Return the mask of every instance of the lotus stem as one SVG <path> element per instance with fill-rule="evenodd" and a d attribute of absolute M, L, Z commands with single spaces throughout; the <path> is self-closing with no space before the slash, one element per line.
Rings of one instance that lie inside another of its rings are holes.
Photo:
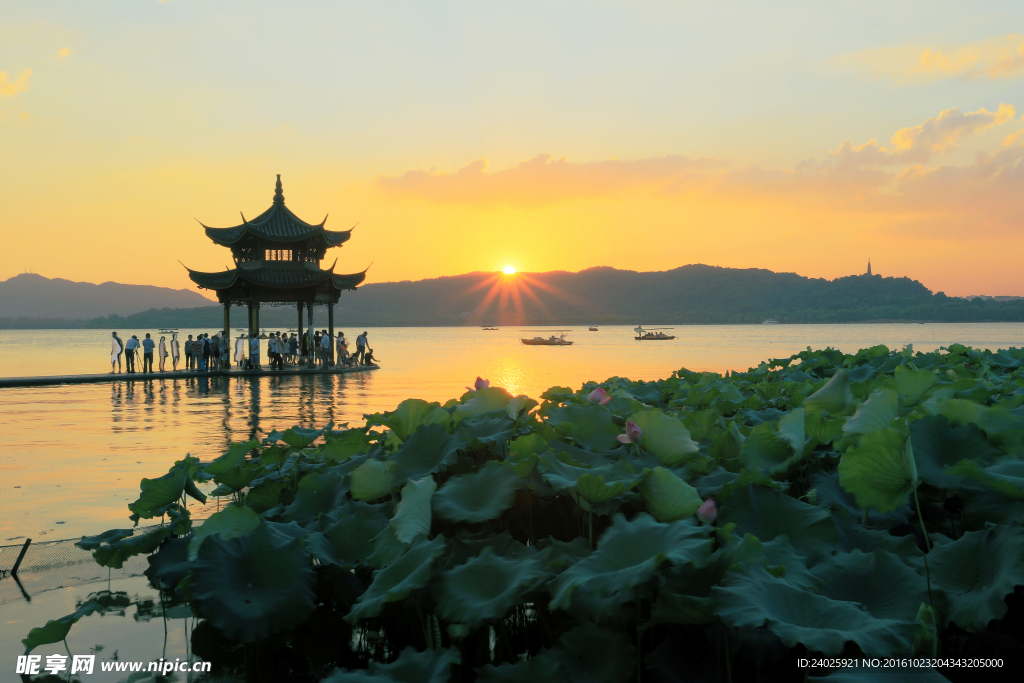
<path fill-rule="evenodd" d="M 931 549 L 930 539 L 924 523 L 920 504 L 916 486 L 916 482 L 912 482 L 912 487 L 915 503 L 920 525 L 923 533 L 926 546 L 926 552 L 924 555 L 924 564 L 926 572 L 926 577 L 928 589 L 929 604 L 934 610 L 930 577 L 930 571 L 928 561 L 928 555 Z"/>
<path fill-rule="evenodd" d="M 591 553 L 594 547 L 593 542 L 593 510 L 591 505 L 589 513 L 589 518 L 588 522 L 589 526 L 589 546 Z"/>
<path fill-rule="evenodd" d="M 728 627 L 726 626 L 724 631 L 725 645 L 725 655 L 727 679 L 727 683 L 732 683 L 731 668 L 731 650 L 728 635 Z"/>

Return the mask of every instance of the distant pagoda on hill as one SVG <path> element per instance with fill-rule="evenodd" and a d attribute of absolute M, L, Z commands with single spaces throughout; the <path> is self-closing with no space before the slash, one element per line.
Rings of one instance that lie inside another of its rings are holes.
<path fill-rule="evenodd" d="M 261 305 L 295 304 L 298 312 L 298 333 L 301 340 L 303 332 L 303 307 L 307 312 L 310 340 L 314 329 L 314 306 L 326 306 L 329 332 L 334 337 L 334 320 L 333 309 L 343 290 L 353 290 L 364 281 L 367 271 L 351 274 L 334 274 L 335 262 L 326 270 L 319 267 L 327 249 L 340 246 L 350 239 L 352 230 L 334 231 L 324 228 L 327 217 L 319 224 L 306 223 L 285 206 L 281 180 L 278 173 L 273 203 L 270 208 L 252 220 L 246 220 L 243 213 L 242 224 L 227 228 L 212 228 L 201 223 L 208 237 L 216 244 L 230 248 L 236 268 L 219 272 L 201 272 L 186 268 L 192 281 L 202 288 L 216 291 L 218 299 L 224 306 L 224 331 L 230 337 L 230 307 L 235 304 L 248 306 L 248 328 L 250 336 L 260 334 L 259 315 Z M 307 361 L 312 365 L 314 356 L 310 353 Z"/>

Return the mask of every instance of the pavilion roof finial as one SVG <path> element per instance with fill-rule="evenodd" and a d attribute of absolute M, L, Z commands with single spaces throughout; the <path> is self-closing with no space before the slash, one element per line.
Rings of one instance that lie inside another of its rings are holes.
<path fill-rule="evenodd" d="M 282 187 L 281 178 L 280 174 L 277 174 L 277 179 L 276 183 L 274 199 L 273 200 L 274 204 L 284 204 L 284 197 Z"/>

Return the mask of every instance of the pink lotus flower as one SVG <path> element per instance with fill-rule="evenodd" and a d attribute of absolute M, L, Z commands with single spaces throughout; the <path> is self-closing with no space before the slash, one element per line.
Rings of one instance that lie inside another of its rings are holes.
<path fill-rule="evenodd" d="M 633 443 L 640 443 L 642 439 L 643 433 L 642 429 L 632 421 L 627 421 L 625 434 L 618 435 L 617 440 L 622 443 L 626 444 Z"/>
<path fill-rule="evenodd" d="M 717 507 L 714 500 L 712 498 L 708 498 L 698 509 L 695 514 L 702 524 L 711 524 L 716 520 L 718 513 Z"/>
<path fill-rule="evenodd" d="M 472 391 L 476 391 L 483 388 L 490 388 L 489 380 L 485 380 L 478 376 L 476 379 L 474 387 L 467 387 L 467 390 Z"/>
<path fill-rule="evenodd" d="M 590 403 L 595 403 L 603 405 L 609 402 L 612 398 L 604 389 L 599 387 L 588 394 L 587 399 Z"/>

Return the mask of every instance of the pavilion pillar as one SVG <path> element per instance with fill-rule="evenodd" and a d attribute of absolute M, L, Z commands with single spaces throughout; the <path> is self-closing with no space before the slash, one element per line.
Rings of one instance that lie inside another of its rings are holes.
<path fill-rule="evenodd" d="M 255 318 L 254 303 L 250 300 L 247 305 L 248 311 L 248 319 L 247 323 L 248 331 L 248 337 L 250 340 L 253 336 L 253 330 L 255 326 Z M 248 344 L 247 346 L 247 356 L 248 354 Z"/>
<path fill-rule="evenodd" d="M 334 338 L 335 334 L 334 327 L 334 318 L 333 303 L 328 302 L 327 308 L 328 310 L 328 329 L 331 342 L 328 356 L 325 364 L 331 366 L 335 365 L 335 350 L 336 344 Z"/>
<path fill-rule="evenodd" d="M 299 363 L 304 349 L 303 344 L 303 302 L 298 300 L 297 304 L 298 320 L 297 333 L 298 337 L 297 346 L 297 350 L 298 356 L 295 361 L 297 366 Z"/>
<path fill-rule="evenodd" d="M 223 322 L 224 336 L 229 340 L 231 339 L 230 318 L 230 302 L 226 302 L 224 305 L 224 317 Z"/>
<path fill-rule="evenodd" d="M 307 305 L 308 314 L 307 315 L 308 338 L 307 355 L 307 366 L 311 368 L 315 367 L 315 350 L 314 346 L 315 342 L 314 337 L 314 333 L 313 300 L 310 300 Z"/>

